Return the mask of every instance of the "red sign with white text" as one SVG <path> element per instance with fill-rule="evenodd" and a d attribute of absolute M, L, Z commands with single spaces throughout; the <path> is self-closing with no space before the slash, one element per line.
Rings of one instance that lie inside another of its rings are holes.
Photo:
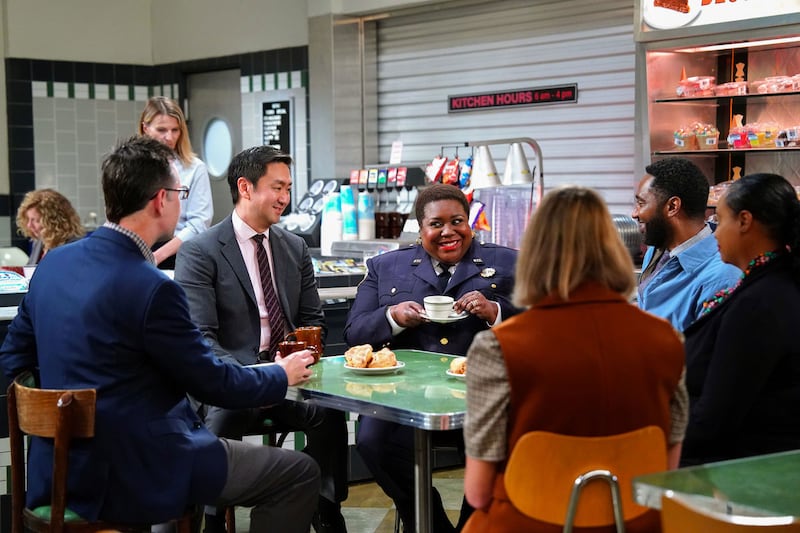
<path fill-rule="evenodd" d="M 465 95 L 448 96 L 448 113 L 496 108 L 518 107 L 562 103 L 577 103 L 577 83 L 563 86 L 515 90 Z"/>

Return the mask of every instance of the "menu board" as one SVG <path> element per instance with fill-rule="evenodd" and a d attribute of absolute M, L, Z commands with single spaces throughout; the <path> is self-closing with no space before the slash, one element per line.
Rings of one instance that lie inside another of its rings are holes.
<path fill-rule="evenodd" d="M 263 144 L 276 147 L 286 154 L 291 154 L 291 100 L 281 100 L 279 101 L 273 101 L 263 102 L 262 107 Z"/>

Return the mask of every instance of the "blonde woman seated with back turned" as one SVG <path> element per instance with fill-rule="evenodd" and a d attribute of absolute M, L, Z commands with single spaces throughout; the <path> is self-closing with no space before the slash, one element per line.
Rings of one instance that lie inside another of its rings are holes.
<path fill-rule="evenodd" d="M 686 424 L 688 404 L 683 378 L 684 352 L 680 336 L 667 321 L 645 313 L 627 302 L 635 287 L 633 265 L 601 197 L 591 189 L 572 186 L 548 192 L 524 234 L 516 270 L 514 303 L 529 309 L 486 331 L 477 334 L 468 352 L 467 411 L 464 433 L 466 448 L 465 495 L 476 509 L 464 532 L 561 532 L 561 527 L 533 520 L 520 513 L 508 500 L 504 486 L 504 465 L 518 439 L 525 433 L 538 430 L 577 436 L 604 436 L 627 432 L 649 425 L 659 426 L 667 437 L 670 468 L 676 467 Z M 660 531 L 658 512 L 651 511 L 625 524 L 629 532 Z"/>

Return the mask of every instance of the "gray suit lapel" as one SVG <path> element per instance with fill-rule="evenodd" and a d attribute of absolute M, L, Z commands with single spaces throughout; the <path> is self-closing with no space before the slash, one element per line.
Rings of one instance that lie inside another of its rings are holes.
<path fill-rule="evenodd" d="M 269 230 L 269 243 L 272 256 L 274 272 L 273 273 L 277 290 L 278 298 L 286 320 L 291 325 L 291 313 L 287 298 L 287 275 L 288 263 L 286 259 L 287 253 L 287 245 L 283 236 L 279 231 L 274 231 L 271 227 Z"/>
<path fill-rule="evenodd" d="M 230 216 L 226 220 L 225 231 L 220 233 L 221 253 L 230 266 L 232 271 L 242 286 L 243 289 L 250 298 L 255 306 L 257 302 L 251 281 L 234 232 L 232 222 Z"/>

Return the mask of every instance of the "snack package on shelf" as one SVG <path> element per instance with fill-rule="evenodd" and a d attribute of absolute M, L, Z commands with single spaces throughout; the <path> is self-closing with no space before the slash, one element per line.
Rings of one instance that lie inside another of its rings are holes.
<path fill-rule="evenodd" d="M 430 183 L 440 181 L 442 174 L 444 166 L 447 162 L 447 158 L 440 155 L 437 155 L 426 167 L 425 173 L 427 181 Z"/>
<path fill-rule="evenodd" d="M 746 95 L 748 92 L 748 83 L 743 81 L 741 82 L 732 82 L 721 84 L 716 86 L 715 91 L 715 96 L 737 96 Z"/>
<path fill-rule="evenodd" d="M 682 126 L 673 132 L 673 138 L 674 150 L 682 151 L 695 150 L 713 150 L 718 148 L 719 131 L 714 125 L 705 123 L 696 122 L 689 125 Z"/>
<path fill-rule="evenodd" d="M 464 189 L 468 185 L 471 174 L 473 161 L 473 157 L 469 156 L 462 164 L 458 184 L 460 188 Z"/>
<path fill-rule="evenodd" d="M 458 186 L 459 184 L 459 177 L 461 170 L 459 157 L 455 157 L 446 162 L 443 168 L 442 175 L 442 183 Z"/>
<path fill-rule="evenodd" d="M 728 141 L 731 148 L 740 149 L 755 148 L 753 149 L 774 148 L 777 146 L 776 142 L 779 138 L 780 128 L 776 123 L 749 123 L 732 127 L 728 137 Z"/>
<path fill-rule="evenodd" d="M 695 131 L 698 147 L 701 150 L 714 150 L 718 148 L 718 142 L 720 133 L 716 126 L 709 124 L 705 124 L 695 123 Z"/>
<path fill-rule="evenodd" d="M 676 91 L 677 97 L 706 97 L 715 95 L 716 79 L 714 76 L 694 76 L 679 81 Z"/>
<path fill-rule="evenodd" d="M 800 147 L 800 126 L 793 126 L 780 130 L 776 139 L 776 146 L 780 148 Z"/>
<path fill-rule="evenodd" d="M 775 94 L 785 92 L 792 92 L 798 90 L 799 86 L 797 84 L 798 80 L 793 77 L 782 75 L 784 76 L 776 76 L 768 77 L 762 80 L 757 80 L 750 83 L 750 92 L 754 94 Z"/>
<path fill-rule="evenodd" d="M 729 148 L 738 149 L 750 148 L 748 133 L 742 122 L 743 115 L 739 114 L 733 116 L 727 139 Z"/>
<path fill-rule="evenodd" d="M 697 150 L 698 146 L 696 135 L 694 131 L 691 127 L 685 126 L 675 130 L 673 134 L 673 149 L 675 150 L 682 151 Z"/>

